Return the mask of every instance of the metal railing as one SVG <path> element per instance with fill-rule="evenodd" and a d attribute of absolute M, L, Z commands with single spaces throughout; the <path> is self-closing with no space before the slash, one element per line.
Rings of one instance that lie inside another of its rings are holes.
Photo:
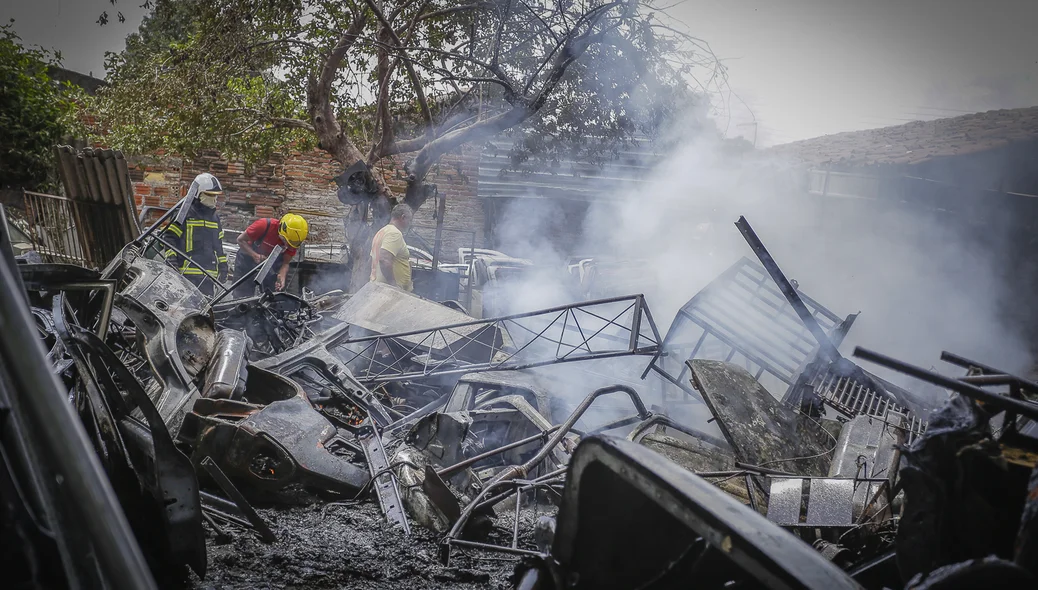
<path fill-rule="evenodd" d="M 567 362 L 635 355 L 653 355 L 659 350 L 660 336 L 642 294 L 556 307 L 528 313 L 474 321 L 410 332 L 347 338 L 335 343 L 334 353 L 354 371 L 357 380 L 366 385 L 395 381 L 418 380 L 435 376 L 483 371 L 516 370 Z M 404 347 L 403 354 L 385 355 L 391 346 Z M 489 359 L 482 362 L 471 362 L 475 358 Z M 421 357 L 420 364 L 413 361 L 414 357 Z"/>
<path fill-rule="evenodd" d="M 124 212 L 121 206 L 107 203 L 76 200 L 61 196 L 25 191 L 24 196 L 25 214 L 31 239 L 35 249 L 45 261 L 56 263 L 71 263 L 93 268 L 101 268 L 125 246 L 119 232 L 111 230 L 124 222 Z"/>

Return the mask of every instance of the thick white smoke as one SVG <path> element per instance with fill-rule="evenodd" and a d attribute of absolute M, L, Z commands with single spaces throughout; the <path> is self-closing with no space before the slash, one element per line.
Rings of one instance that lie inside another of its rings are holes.
<path fill-rule="evenodd" d="M 726 268 L 743 256 L 757 260 L 733 223 L 744 214 L 787 276 L 798 281 L 800 289 L 841 316 L 862 311 L 841 350 L 848 355 L 857 344 L 953 375 L 962 371 L 938 361 L 941 350 L 948 350 L 1009 370 L 1022 372 L 1032 359 L 1018 327 L 1004 320 L 998 311 L 1006 294 L 997 272 L 999 252 L 977 246 L 930 215 L 872 202 L 812 198 L 776 187 L 778 177 L 764 172 L 781 166 L 758 155 L 740 157 L 726 156 L 715 138 L 693 138 L 663 156 L 646 182 L 635 192 L 609 195 L 592 205 L 581 227 L 571 226 L 572 251 L 634 261 L 646 277 L 636 290 L 644 293 L 663 333 L 679 307 Z M 543 221 L 559 214 L 558 205 L 546 200 L 517 200 L 499 223 L 503 251 L 534 259 L 545 268 L 561 268 L 567 253 L 544 238 L 531 220 Z M 528 310 L 566 302 L 566 288 L 552 273 L 543 273 L 517 287 L 514 310 Z M 928 390 L 919 383 L 862 363 L 865 367 L 919 392 Z"/>

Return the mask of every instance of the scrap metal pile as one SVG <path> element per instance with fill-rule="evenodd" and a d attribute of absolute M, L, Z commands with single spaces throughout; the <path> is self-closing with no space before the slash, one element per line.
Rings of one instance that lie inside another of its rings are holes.
<path fill-rule="evenodd" d="M 172 587 L 206 577 L 213 539 L 252 534 L 265 543 L 278 542 L 275 529 L 254 505 L 276 505 L 302 492 L 349 509 L 371 500 L 387 521 L 385 535 L 435 537 L 443 564 L 462 554 L 504 553 L 516 559 L 509 587 L 530 589 L 737 588 L 945 588 L 1033 586 L 1038 565 L 1038 476 L 1034 420 L 1038 420 L 1038 384 L 951 354 L 941 357 L 967 370 L 962 378 L 947 378 L 859 348 L 855 355 L 954 391 L 945 406 L 927 416 L 915 395 L 862 369 L 837 350 L 856 316 L 840 319 L 788 281 L 743 218 L 737 224 L 762 264 L 743 258 L 685 305 L 662 339 L 642 295 L 605 299 L 483 320 L 385 285 L 370 283 L 353 295 L 268 293 L 234 300 L 222 285 L 211 300 L 155 255 L 158 221 L 101 269 L 17 260 L 3 242 L 3 334 L 1 368 L 3 562 L 12 587 Z M 580 390 L 551 376 L 551 365 L 587 366 L 608 359 L 616 383 L 595 386 L 589 370 Z M 236 280 L 261 282 L 268 267 Z M 632 375 L 622 357 L 644 359 Z M 690 418 L 709 411 L 709 425 Z"/>

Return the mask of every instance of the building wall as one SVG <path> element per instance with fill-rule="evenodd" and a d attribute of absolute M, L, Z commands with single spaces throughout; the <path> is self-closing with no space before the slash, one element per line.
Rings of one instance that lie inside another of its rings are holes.
<path fill-rule="evenodd" d="M 252 219 L 267 216 L 276 217 L 288 212 L 297 212 L 306 216 L 310 225 L 311 243 L 341 244 L 346 240 L 342 220 L 347 210 L 336 197 L 336 185 L 331 179 L 342 171 L 342 166 L 322 151 L 292 152 L 274 157 L 266 164 L 247 170 L 243 162 L 226 160 L 217 152 L 204 152 L 194 160 L 160 154 L 128 158 L 137 206 L 171 206 L 185 195 L 194 177 L 201 172 L 211 172 L 220 179 L 226 192 L 218 210 L 226 229 L 243 230 Z M 447 195 L 441 258 L 446 262 L 456 261 L 458 247 L 469 247 L 475 237 L 476 247 L 483 247 L 484 212 L 477 194 L 478 150 L 467 150 L 460 153 L 446 155 L 429 176 L 428 182 L 436 184 L 441 195 Z M 415 216 L 415 232 L 432 246 L 435 235 L 435 203 L 431 200 L 422 206 Z M 406 188 L 401 161 L 387 161 L 385 167 L 376 167 L 396 194 L 403 194 Z"/>

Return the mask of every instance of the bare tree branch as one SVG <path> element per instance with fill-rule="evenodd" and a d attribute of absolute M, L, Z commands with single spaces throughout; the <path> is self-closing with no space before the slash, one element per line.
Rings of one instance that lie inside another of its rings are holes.
<path fill-rule="evenodd" d="M 432 122 L 432 114 L 424 90 L 422 83 L 409 59 L 404 62 L 405 70 L 408 74 L 415 92 L 420 108 L 427 123 L 431 128 Z M 365 2 L 373 12 L 396 44 L 398 48 L 402 48 L 403 44 L 393 28 L 374 0 L 365 0 Z"/>
<path fill-rule="evenodd" d="M 415 20 L 420 21 L 446 16 L 460 12 L 474 11 L 491 5 L 489 2 L 478 2 L 476 3 L 456 6 L 437 10 L 422 14 Z"/>

